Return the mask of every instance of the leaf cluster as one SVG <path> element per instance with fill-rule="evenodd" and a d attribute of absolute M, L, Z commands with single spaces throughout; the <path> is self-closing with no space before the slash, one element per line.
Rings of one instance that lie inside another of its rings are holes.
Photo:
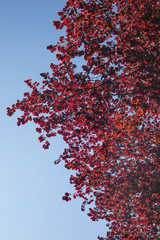
<path fill-rule="evenodd" d="M 66 168 L 76 171 L 75 175 L 70 177 L 70 183 L 74 185 L 76 192 L 72 198 L 79 197 L 83 199 L 82 212 L 86 206 L 94 203 L 94 207 L 89 208 L 89 217 L 94 221 L 101 219 L 107 220 L 109 229 L 105 239 L 149 239 L 159 240 L 160 234 L 159 217 L 160 211 L 159 200 L 160 184 L 159 186 L 160 132 L 160 90 L 159 67 L 159 17 L 160 5 L 159 1 L 151 0 L 68 0 L 62 11 L 58 13 L 60 17 L 60 21 L 54 21 L 54 26 L 58 29 L 66 28 L 66 36 L 61 36 L 57 45 L 49 45 L 47 49 L 56 54 L 59 65 L 51 63 L 52 75 L 42 72 L 43 81 L 41 86 L 36 82 L 28 80 L 26 82 L 31 91 L 24 94 L 24 98 L 8 109 L 8 115 L 12 116 L 17 109 L 21 110 L 23 114 L 18 120 L 17 125 L 25 124 L 30 120 L 39 126 L 35 130 L 40 134 L 39 139 L 45 150 L 49 147 L 49 138 L 61 134 L 68 146 L 56 162 L 64 161 Z M 78 71 L 80 63 L 75 60 L 84 58 L 85 63 L 81 66 L 84 71 Z M 63 198 L 67 201 L 71 200 L 72 194 L 66 193 Z"/>

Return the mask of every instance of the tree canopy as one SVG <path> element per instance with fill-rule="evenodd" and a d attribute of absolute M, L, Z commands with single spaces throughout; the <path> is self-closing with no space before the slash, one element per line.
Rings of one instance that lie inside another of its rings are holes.
<path fill-rule="evenodd" d="M 156 0 L 68 0 L 62 11 L 58 13 L 60 20 L 53 22 L 56 29 L 66 29 L 66 34 L 60 37 L 58 42 L 54 45 L 50 45 L 46 48 L 56 55 L 59 64 L 50 63 L 51 73 L 40 73 L 44 81 L 34 82 L 30 79 L 25 81 L 31 90 L 23 94 L 24 98 L 6 109 L 11 117 L 18 108 L 24 113 L 18 119 L 17 125 L 25 124 L 29 121 L 33 121 L 37 126 L 36 131 L 40 134 L 39 141 L 43 143 L 43 148 L 47 149 L 50 145 L 49 138 L 61 134 L 68 146 L 56 162 L 65 161 L 65 168 L 73 170 L 75 174 L 70 176 L 70 183 L 74 185 L 76 191 L 74 195 L 67 193 L 62 198 L 67 201 L 80 196 L 83 200 L 81 210 L 85 211 L 85 206 L 89 204 L 88 216 L 94 221 L 105 219 L 108 228 L 106 237 L 98 237 L 98 239 L 149 239 L 159 240 L 160 234 L 159 220 L 160 212 L 159 200 L 160 186 L 159 182 L 160 172 L 160 99 L 159 54 L 160 2 Z"/>

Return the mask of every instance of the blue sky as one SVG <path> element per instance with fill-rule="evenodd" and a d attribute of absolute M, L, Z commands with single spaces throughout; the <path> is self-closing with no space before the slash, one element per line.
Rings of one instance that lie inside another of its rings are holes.
<path fill-rule="evenodd" d="M 68 180 L 71 173 L 65 169 L 62 164 L 55 166 L 53 163 L 63 151 L 65 144 L 60 137 L 53 139 L 49 150 L 43 150 L 37 139 L 38 135 L 35 131 L 35 126 L 31 123 L 25 126 L 17 127 L 16 120 L 20 113 L 18 113 L 11 118 L 6 115 L 6 107 L 10 106 L 23 96 L 23 92 L 28 91 L 27 87 L 23 80 L 31 78 L 35 81 L 41 81 L 40 72 L 50 72 L 50 63 L 55 61 L 50 51 L 46 50 L 46 46 L 56 42 L 62 33 L 53 27 L 52 21 L 58 19 L 57 12 L 63 8 L 66 1 L 62 0 L 56 1 L 52 1 L 48 0 L 44 1 L 30 0 L 26 1 L 14 0 L 6 0 L 0 2 L 0 27 L 1 31 L 0 42 L 0 72 L 1 76 L 0 81 L 1 86 L 0 103 L 0 131 L 1 135 L 0 140 L 0 239 L 6 240 L 80 240 L 97 239 L 97 235 L 105 236 L 106 231 L 105 222 L 92 222 L 85 212 L 81 212 L 80 207 L 81 200 L 75 200 L 68 203 L 62 201 L 62 197 L 65 192 L 75 192 Z"/>

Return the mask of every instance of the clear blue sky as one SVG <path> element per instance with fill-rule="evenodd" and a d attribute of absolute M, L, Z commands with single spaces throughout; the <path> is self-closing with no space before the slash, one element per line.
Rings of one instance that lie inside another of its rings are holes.
<path fill-rule="evenodd" d="M 45 47 L 52 43 L 54 44 L 62 33 L 56 30 L 52 25 L 52 21 L 58 19 L 57 12 L 64 8 L 65 0 L 54 1 L 46 0 L 47 1 L 31 0 L 26 1 L 18 0 L 6 0 L 0 2 L 0 87 L 1 91 L 0 96 L 0 198 L 0 239 L 5 240 L 91 240 L 96 240 L 98 235 L 105 236 L 106 231 L 105 222 L 92 222 L 87 215 L 80 210 L 80 200 L 74 200 L 68 203 L 62 201 L 62 197 L 65 192 L 75 192 L 68 180 L 71 173 L 65 169 L 62 164 L 55 166 L 53 163 L 63 151 L 65 145 L 60 137 L 53 139 L 49 150 L 43 150 L 37 139 L 38 135 L 35 131 L 35 127 L 32 123 L 21 127 L 17 127 L 15 119 L 19 116 L 18 112 L 12 119 L 6 115 L 6 107 L 11 106 L 17 99 L 21 99 L 24 92 L 29 90 L 23 80 L 31 78 L 36 81 L 42 78 L 38 75 L 42 72 L 50 72 L 50 63 L 55 61 L 52 54 Z"/>

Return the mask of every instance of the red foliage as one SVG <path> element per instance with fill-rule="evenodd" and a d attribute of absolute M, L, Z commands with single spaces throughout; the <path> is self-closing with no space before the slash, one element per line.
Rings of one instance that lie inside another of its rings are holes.
<path fill-rule="evenodd" d="M 70 181 L 75 187 L 76 192 L 72 198 L 83 197 L 82 211 L 86 210 L 85 205 L 94 202 L 94 207 L 89 209 L 89 215 L 93 221 L 103 219 L 108 222 L 109 230 L 105 239 L 151 239 L 158 240 L 160 236 L 159 216 L 160 214 L 159 197 L 160 187 L 159 182 L 160 170 L 159 162 L 160 152 L 160 104 L 159 55 L 159 20 L 160 2 L 155 0 L 69 0 L 63 10 L 59 12 L 60 20 L 53 22 L 57 29 L 66 28 L 66 36 L 62 36 L 56 45 L 46 47 L 52 52 L 57 52 L 58 65 L 51 63 L 52 75 L 41 73 L 44 79 L 41 88 L 37 82 L 33 83 L 29 80 L 25 82 L 32 89 L 30 93 L 25 93 L 22 101 L 19 101 L 7 110 L 10 117 L 19 108 L 24 113 L 18 120 L 18 125 L 26 123 L 32 119 L 38 125 L 37 132 L 45 134 L 39 137 L 39 141 L 45 141 L 44 148 L 48 148 L 49 144 L 46 138 L 61 134 L 68 147 L 56 162 L 65 160 L 65 167 L 76 171 L 75 176 L 71 175 Z M 83 71 L 78 71 L 79 60 L 75 65 L 78 56 L 84 63 L 82 67 Z M 66 193 L 63 199 L 67 201 L 71 200 L 71 194 Z"/>

